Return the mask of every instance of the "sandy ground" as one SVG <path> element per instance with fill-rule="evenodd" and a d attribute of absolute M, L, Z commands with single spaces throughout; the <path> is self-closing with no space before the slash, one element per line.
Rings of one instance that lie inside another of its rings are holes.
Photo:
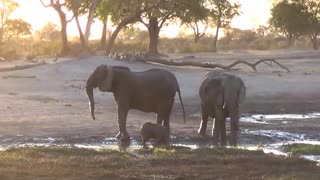
<path fill-rule="evenodd" d="M 172 133 L 184 136 L 195 136 L 199 125 L 199 119 L 196 115 L 200 113 L 198 91 L 203 75 L 212 70 L 192 67 L 171 67 L 154 64 L 148 64 L 137 62 L 127 62 L 115 61 L 109 58 L 101 56 L 95 56 L 86 58 L 53 62 L 41 66 L 15 71 L 0 72 L 0 112 L 0 137 L 25 136 L 37 137 L 41 136 L 52 137 L 72 137 L 107 136 L 114 137 L 118 130 L 116 115 L 116 105 L 111 93 L 102 93 L 97 90 L 95 91 L 96 109 L 97 120 L 93 121 L 90 116 L 87 97 L 84 90 L 86 80 L 96 67 L 101 64 L 129 66 L 132 71 L 141 71 L 153 68 L 161 68 L 169 70 L 175 74 L 179 82 L 187 115 L 187 123 L 183 124 L 181 107 L 177 96 L 171 118 Z M 259 59 L 273 57 L 293 71 L 289 73 L 276 66 L 272 67 L 262 64 L 258 66 L 258 72 L 253 72 L 250 68 L 240 65 L 238 70 L 227 72 L 240 76 L 245 82 L 247 89 L 247 99 L 241 106 L 242 114 L 261 113 L 265 114 L 282 113 L 298 113 L 319 112 L 320 106 L 320 51 L 229 51 L 216 54 L 203 53 L 195 54 L 175 54 L 173 58 L 184 58 L 197 61 L 227 64 L 239 59 L 254 62 Z M 147 121 L 154 121 L 156 116 L 152 113 L 148 114 L 132 110 L 129 114 L 127 122 L 127 129 L 131 135 L 137 136 L 141 125 Z M 299 122 L 295 126 L 311 128 L 315 131 L 319 128 L 319 120 L 312 120 L 307 124 Z M 10 67 L 23 62 L 1 62 L 0 67 Z M 241 123 L 242 127 L 254 129 L 261 125 Z M 286 129 L 293 124 L 283 125 Z M 274 128 L 279 127 L 275 124 Z"/>

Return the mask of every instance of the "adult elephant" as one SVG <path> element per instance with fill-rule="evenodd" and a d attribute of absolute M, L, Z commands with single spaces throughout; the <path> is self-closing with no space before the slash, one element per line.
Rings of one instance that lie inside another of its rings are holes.
<path fill-rule="evenodd" d="M 176 92 L 178 92 L 183 112 L 183 117 L 185 122 L 185 113 L 179 86 L 175 75 L 168 71 L 161 69 L 152 69 L 142 72 L 132 72 L 128 67 L 120 66 L 114 66 L 100 65 L 95 69 L 86 82 L 86 90 L 89 100 L 90 111 L 93 119 L 95 119 L 94 112 L 94 102 L 93 89 L 98 87 L 99 90 L 103 92 L 112 92 L 116 101 L 118 114 L 119 133 L 117 135 L 117 139 L 126 140 L 130 139 L 129 135 L 126 129 L 126 122 L 128 111 L 131 109 L 136 109 L 145 112 L 153 112 L 157 114 L 157 119 L 155 123 L 162 124 L 170 129 L 169 120 Z"/>
<path fill-rule="evenodd" d="M 220 142 L 221 145 L 226 145 L 226 128 L 225 124 L 226 120 L 226 117 L 230 117 L 231 121 L 230 122 L 230 145 L 236 145 L 238 140 L 239 128 L 239 104 L 245 99 L 246 90 L 244 82 L 238 77 L 234 75 L 227 74 L 220 72 L 212 71 L 205 76 L 199 89 L 199 93 L 201 100 L 201 112 L 202 114 L 200 127 L 198 133 L 202 136 L 204 136 L 206 132 L 208 117 L 212 117 L 214 119 L 214 125 L 212 129 L 212 133 L 213 137 L 215 143 Z"/>

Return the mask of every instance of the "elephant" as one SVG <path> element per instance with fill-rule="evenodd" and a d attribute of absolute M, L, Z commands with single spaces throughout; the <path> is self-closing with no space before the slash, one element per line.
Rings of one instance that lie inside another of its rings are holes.
<path fill-rule="evenodd" d="M 145 122 L 141 128 L 140 133 L 143 147 L 146 148 L 148 148 L 146 144 L 146 142 L 150 139 L 155 139 L 156 143 L 156 146 L 167 145 L 168 145 L 170 135 L 169 130 L 167 127 L 160 124 L 156 124 L 149 122 Z"/>
<path fill-rule="evenodd" d="M 234 146 L 238 144 L 238 137 L 240 132 L 239 127 L 239 104 L 244 100 L 246 93 L 246 88 L 244 83 L 241 78 L 234 75 L 228 74 L 221 72 L 216 71 L 212 71 L 206 74 L 199 89 L 199 94 L 201 101 L 201 120 L 200 127 L 198 132 L 201 136 L 205 136 L 207 125 L 208 118 L 210 115 L 214 120 L 214 125 L 212 131 L 213 139 L 215 143 L 220 142 L 220 145 L 225 146 L 226 144 L 226 118 L 230 116 L 230 138 L 229 143 Z"/>
<path fill-rule="evenodd" d="M 134 109 L 146 112 L 153 112 L 157 114 L 156 123 L 165 125 L 170 130 L 169 120 L 176 92 L 178 92 L 180 101 L 182 107 L 184 123 L 185 121 L 185 111 L 181 96 L 180 88 L 177 80 L 174 74 L 166 70 L 160 69 L 152 69 L 141 72 L 132 72 L 128 67 L 122 66 L 115 66 L 99 65 L 89 77 L 86 83 L 86 90 L 89 101 L 89 106 L 92 118 L 95 119 L 94 110 L 94 100 L 93 89 L 98 87 L 99 90 L 103 92 L 112 92 L 114 96 L 117 106 L 119 132 L 116 137 L 121 140 L 129 140 L 130 138 L 126 128 L 126 121 L 129 109 Z"/>

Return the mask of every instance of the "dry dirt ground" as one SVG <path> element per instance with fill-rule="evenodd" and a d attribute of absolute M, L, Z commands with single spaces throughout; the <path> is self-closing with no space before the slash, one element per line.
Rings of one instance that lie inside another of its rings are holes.
<path fill-rule="evenodd" d="M 0 137 L 4 139 L 8 137 L 114 137 L 118 130 L 116 115 L 116 105 L 111 93 L 102 93 L 97 90 L 95 91 L 96 109 L 97 120 L 93 121 L 90 116 L 86 94 L 84 88 L 86 80 L 96 67 L 101 64 L 127 66 L 133 71 L 142 71 L 153 68 L 161 68 L 169 70 L 175 74 L 179 82 L 187 115 L 187 123 L 183 124 L 181 107 L 177 96 L 171 118 L 171 131 L 174 135 L 182 137 L 196 137 L 199 124 L 199 115 L 200 111 L 199 104 L 198 88 L 204 75 L 212 70 L 193 67 L 171 67 L 155 64 L 149 64 L 137 62 L 128 62 L 116 61 L 104 56 L 94 56 L 80 59 L 66 60 L 60 59 L 56 62 L 48 60 L 48 64 L 21 70 L 0 72 Z M 220 52 L 216 54 L 207 53 L 189 54 L 179 54 L 169 55 L 169 58 L 179 58 L 197 61 L 229 64 L 237 60 L 246 60 L 252 63 L 261 58 L 274 58 L 292 71 L 288 73 L 275 65 L 271 67 L 264 64 L 258 65 L 258 72 L 254 72 L 249 68 L 243 65 L 237 66 L 238 70 L 227 72 L 240 76 L 244 81 L 247 88 L 247 99 L 241 106 L 242 115 L 258 113 L 268 114 L 279 113 L 299 113 L 320 112 L 320 51 L 302 51 L 292 50 L 288 51 L 234 51 Z M 147 121 L 155 121 L 155 116 L 152 112 L 148 114 L 133 110 L 128 113 L 127 128 L 130 135 L 137 137 L 141 125 Z M 281 125 L 284 129 L 294 127 L 295 130 L 310 131 L 317 139 L 320 126 L 319 119 L 306 122 L 302 121 Z M 14 67 L 16 65 L 24 65 L 24 62 L 0 62 L 0 68 Z M 241 129 L 259 129 L 263 125 L 246 123 L 241 123 Z M 281 128 L 277 123 L 272 128 Z"/>

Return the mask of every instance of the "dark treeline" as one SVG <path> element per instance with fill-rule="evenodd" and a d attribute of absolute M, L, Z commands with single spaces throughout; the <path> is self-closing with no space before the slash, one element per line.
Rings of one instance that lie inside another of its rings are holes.
<path fill-rule="evenodd" d="M 12 0 L 2 0 L 0 16 L 0 56 L 6 59 L 13 59 L 20 55 L 30 54 L 69 55 L 78 52 L 90 52 L 98 50 L 107 54 L 117 51 L 141 51 L 153 54 L 177 52 L 215 52 L 220 49 L 226 50 L 231 49 L 257 49 L 261 50 L 285 48 L 309 48 L 318 49 L 318 38 L 320 31 L 320 2 L 316 0 L 275 0 L 271 9 L 271 17 L 267 26 L 261 26 L 252 30 L 242 30 L 230 27 L 230 23 L 233 18 L 240 15 L 241 3 L 232 3 L 228 0 L 133 0 L 85 0 L 81 1 L 75 0 L 61 0 L 39 1 L 45 8 L 54 8 L 60 20 L 59 26 L 48 22 L 44 27 L 33 32 L 30 24 L 22 19 L 11 19 L 10 15 L 20 6 Z M 181 28 L 176 31 L 182 31 L 187 28 L 194 33 L 190 35 L 182 33 L 174 39 L 162 38 L 159 35 L 163 27 L 173 24 L 180 24 Z M 101 21 L 103 25 L 101 30 L 102 34 L 100 40 L 89 40 L 91 25 L 94 21 Z M 75 21 L 80 35 L 75 38 L 70 38 L 67 33 L 68 26 L 70 21 Z M 87 20 L 85 28 L 81 27 L 78 18 L 84 15 Z M 139 30 L 142 25 L 147 30 Z M 72 13 L 72 18 L 66 15 Z M 209 34 L 208 29 L 213 29 Z M 224 35 L 221 35 L 222 30 Z"/>

